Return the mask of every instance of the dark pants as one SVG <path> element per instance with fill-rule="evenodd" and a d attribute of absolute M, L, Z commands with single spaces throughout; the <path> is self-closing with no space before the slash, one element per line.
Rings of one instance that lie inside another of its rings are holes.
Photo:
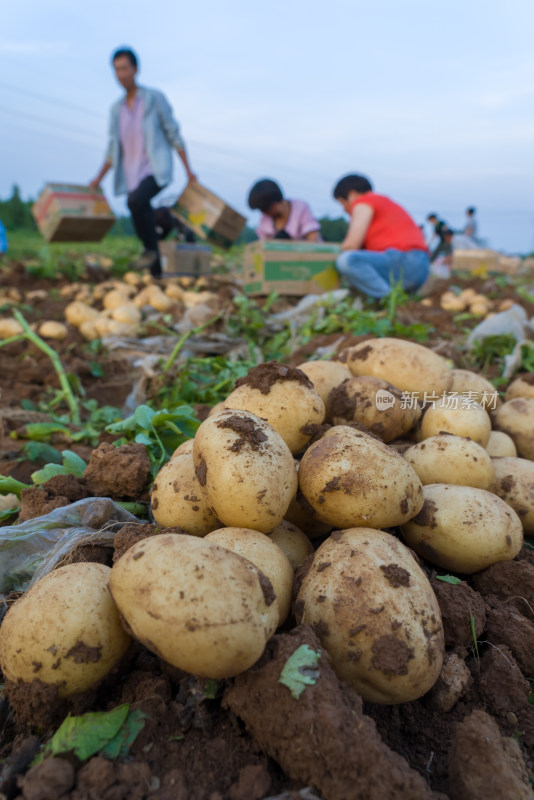
<path fill-rule="evenodd" d="M 150 203 L 151 199 L 163 189 L 159 186 L 152 175 L 142 180 L 138 187 L 128 195 L 127 203 L 137 235 L 144 245 L 144 249 L 149 251 L 158 252 L 158 241 L 154 211 Z"/>

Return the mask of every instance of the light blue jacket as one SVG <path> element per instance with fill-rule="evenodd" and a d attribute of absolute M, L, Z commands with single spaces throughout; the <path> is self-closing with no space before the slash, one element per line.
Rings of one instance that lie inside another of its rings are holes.
<path fill-rule="evenodd" d="M 138 87 L 138 96 L 144 102 L 143 119 L 143 126 L 147 156 L 152 168 L 154 177 L 159 186 L 163 187 L 171 182 L 173 170 L 173 148 L 185 149 L 184 143 L 181 137 L 178 123 L 174 119 L 172 109 L 164 94 L 160 91 L 143 87 Z M 120 109 L 125 99 L 123 95 L 111 108 L 109 132 L 110 138 L 106 160 L 111 163 L 114 168 L 114 191 L 116 195 L 128 193 L 124 171 L 122 167 L 122 156 L 120 138 Z"/>

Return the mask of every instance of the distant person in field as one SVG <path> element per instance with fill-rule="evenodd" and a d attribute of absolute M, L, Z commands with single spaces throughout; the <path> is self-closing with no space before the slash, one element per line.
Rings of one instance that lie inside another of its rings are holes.
<path fill-rule="evenodd" d="M 445 239 L 447 234 L 446 232 L 450 230 L 447 224 L 434 213 L 430 213 L 427 217 L 427 220 L 433 228 L 433 232 L 428 243 L 428 247 L 430 251 L 430 258 L 431 262 L 446 252 L 446 246 Z"/>
<path fill-rule="evenodd" d="M 344 177 L 336 184 L 333 194 L 350 218 L 348 232 L 341 246 L 343 252 L 338 258 L 336 264 L 338 271 L 352 287 L 375 299 L 389 295 L 393 283 L 400 281 L 406 291 L 415 291 L 424 283 L 429 273 L 429 258 L 424 235 L 419 226 L 402 207 L 387 197 L 373 192 L 373 187 L 366 177 L 351 174 Z"/>
<path fill-rule="evenodd" d="M 463 232 L 464 235 L 475 241 L 477 240 L 478 229 L 478 225 L 476 217 L 476 208 L 471 207 L 466 210 L 466 223 Z"/>
<path fill-rule="evenodd" d="M 308 204 L 302 200 L 284 198 L 281 188 L 276 182 L 270 179 L 263 179 L 254 184 L 249 193 L 248 201 L 249 207 L 253 210 L 260 210 L 262 214 L 256 233 L 260 240 L 273 239 L 282 239 L 308 241 L 316 242 L 320 241 L 320 224 L 313 214 Z"/>
<path fill-rule="evenodd" d="M 144 247 L 144 252 L 134 266 L 138 269 L 148 269 L 154 277 L 162 277 L 154 212 L 150 200 L 172 181 L 173 164 L 172 151 L 176 150 L 184 166 L 189 182 L 197 180 L 189 163 L 179 126 L 173 116 L 171 106 L 161 91 L 140 86 L 136 82 L 139 61 L 131 49 L 119 49 L 112 55 L 112 64 L 118 81 L 127 92 L 111 108 L 109 146 L 105 162 L 97 176 L 90 185 L 96 188 L 110 169 L 114 167 L 114 194 L 127 194 L 129 207 L 136 232 Z"/>

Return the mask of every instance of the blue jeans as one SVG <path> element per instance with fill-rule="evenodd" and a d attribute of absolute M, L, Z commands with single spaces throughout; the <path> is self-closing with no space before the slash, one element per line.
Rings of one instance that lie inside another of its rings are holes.
<path fill-rule="evenodd" d="M 336 264 L 337 270 L 350 286 L 374 298 L 381 298 L 387 296 L 390 292 L 392 283 L 401 280 L 403 288 L 409 291 L 414 291 L 423 284 L 429 273 L 429 257 L 427 252 L 420 250 L 401 251 L 393 248 L 382 251 L 351 250 L 343 252 L 337 259 Z"/>

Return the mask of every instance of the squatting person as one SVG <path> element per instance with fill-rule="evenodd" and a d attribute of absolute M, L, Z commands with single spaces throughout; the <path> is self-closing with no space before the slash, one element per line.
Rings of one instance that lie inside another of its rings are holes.
<path fill-rule="evenodd" d="M 106 159 L 99 173 L 90 185 L 96 188 L 110 169 L 114 168 L 114 193 L 128 195 L 128 205 L 136 232 L 144 247 L 144 252 L 134 266 L 138 269 L 148 269 L 154 277 L 161 277 L 161 270 L 155 219 L 150 200 L 172 181 L 173 162 L 172 151 L 176 150 L 184 166 L 189 183 L 197 178 L 191 170 L 182 137 L 170 105 L 163 92 L 137 85 L 138 59 L 131 49 L 119 49 L 112 55 L 112 64 L 118 81 L 127 92 L 111 107 L 110 124 L 110 139 Z"/>
<path fill-rule="evenodd" d="M 402 207 L 385 196 L 374 193 L 372 185 L 365 176 L 351 174 L 340 179 L 334 189 L 333 194 L 350 218 L 348 232 L 341 246 L 342 252 L 336 263 L 338 271 L 352 287 L 374 298 L 381 298 L 388 295 L 393 283 L 400 281 L 407 291 L 415 291 L 423 284 L 429 273 L 429 257 L 423 233 L 418 225 Z"/>
<path fill-rule="evenodd" d="M 260 240 L 271 239 L 284 239 L 320 242 L 320 224 L 305 201 L 294 199 L 285 199 L 279 185 L 271 179 L 262 179 L 254 184 L 249 193 L 248 200 L 249 207 L 253 210 L 260 210 L 262 214 L 256 233 Z"/>

